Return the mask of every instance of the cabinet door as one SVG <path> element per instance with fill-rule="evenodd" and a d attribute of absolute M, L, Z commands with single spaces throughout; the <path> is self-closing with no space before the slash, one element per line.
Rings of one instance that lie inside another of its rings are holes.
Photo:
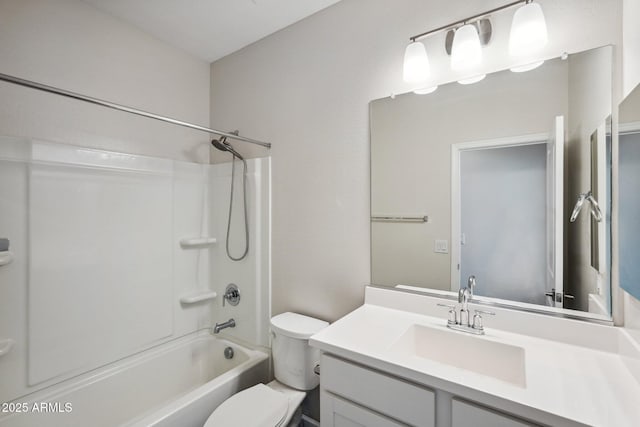
<path fill-rule="evenodd" d="M 326 392 L 321 395 L 322 403 L 321 427 L 402 427 L 405 425 L 396 422 L 388 418 L 353 403 L 342 399 Z"/>
<path fill-rule="evenodd" d="M 321 379 L 321 389 L 332 394 L 366 408 L 370 408 L 381 414 L 409 426 L 418 427 L 435 427 L 435 393 L 431 390 L 405 381 L 387 374 L 358 365 L 324 354 L 321 359 L 322 372 Z"/>
<path fill-rule="evenodd" d="M 452 401 L 452 427 L 535 427 L 536 425 L 492 410 L 484 407 L 468 403 L 454 398 Z"/>

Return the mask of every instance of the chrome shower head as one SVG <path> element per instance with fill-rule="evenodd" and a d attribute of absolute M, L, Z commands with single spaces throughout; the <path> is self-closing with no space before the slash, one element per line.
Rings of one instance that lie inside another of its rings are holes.
<path fill-rule="evenodd" d="M 235 150 L 231 144 L 227 142 L 227 138 L 226 136 L 222 136 L 219 140 L 213 139 L 211 142 L 214 147 L 219 150 L 229 152 L 233 155 L 241 160 L 244 160 L 243 156 L 242 156 Z"/>

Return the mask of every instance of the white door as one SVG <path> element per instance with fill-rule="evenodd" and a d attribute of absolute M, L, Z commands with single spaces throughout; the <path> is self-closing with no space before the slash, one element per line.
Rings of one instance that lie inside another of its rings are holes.
<path fill-rule="evenodd" d="M 563 171 L 564 159 L 564 116 L 557 116 L 554 121 L 553 127 L 547 146 L 547 168 L 546 193 L 547 201 L 546 205 L 547 249 L 546 293 L 547 297 L 547 304 L 551 306 L 563 307 L 563 187 L 564 175 Z"/>

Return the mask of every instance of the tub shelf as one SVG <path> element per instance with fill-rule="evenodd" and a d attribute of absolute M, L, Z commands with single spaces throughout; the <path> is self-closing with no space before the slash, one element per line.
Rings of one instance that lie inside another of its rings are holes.
<path fill-rule="evenodd" d="M 180 302 L 183 304 L 194 304 L 215 299 L 217 297 L 217 293 L 213 291 L 207 290 L 200 290 L 185 294 L 180 297 Z"/>
<path fill-rule="evenodd" d="M 203 237 L 188 238 L 184 238 L 180 240 L 180 246 L 184 249 L 199 249 L 209 247 L 217 243 L 217 239 L 212 237 L 202 236 Z"/>

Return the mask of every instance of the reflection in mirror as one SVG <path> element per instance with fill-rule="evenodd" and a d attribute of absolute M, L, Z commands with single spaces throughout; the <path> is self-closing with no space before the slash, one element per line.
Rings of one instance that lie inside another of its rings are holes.
<path fill-rule="evenodd" d="M 610 130 L 612 95 L 612 46 L 607 46 L 555 59 L 528 73 L 497 72 L 475 85 L 448 84 L 429 95 L 408 94 L 373 101 L 370 106 L 371 126 L 371 228 L 372 282 L 377 285 L 426 288 L 454 292 L 465 286 L 470 275 L 476 276 L 475 295 L 526 308 L 549 307 L 548 311 L 576 313 L 567 309 L 593 313 L 592 317 L 610 318 Z M 571 212 L 580 199 L 583 205 L 570 223 Z M 603 215 L 596 221 L 596 205 Z"/>
<path fill-rule="evenodd" d="M 640 265 L 638 261 L 638 253 L 640 253 L 640 114 L 640 86 L 637 86 L 620 106 L 619 113 L 619 195 L 619 255 L 620 285 L 623 289 L 636 298 L 640 299 Z"/>

